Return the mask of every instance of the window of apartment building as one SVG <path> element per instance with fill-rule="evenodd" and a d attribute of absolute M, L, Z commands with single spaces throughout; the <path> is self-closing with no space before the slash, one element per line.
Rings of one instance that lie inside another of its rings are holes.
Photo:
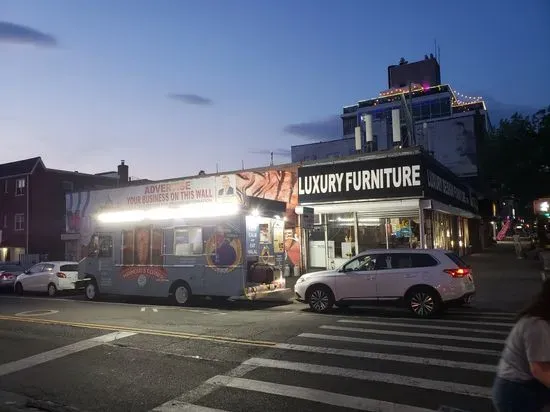
<path fill-rule="evenodd" d="M 5 180 L 4 181 L 4 193 L 6 193 L 7 195 L 8 191 L 8 184 L 9 180 L 7 179 Z"/>
<path fill-rule="evenodd" d="M 3 219 L 3 227 L 6 228 L 8 227 L 8 215 L 6 214 L 4 214 Z"/>
<path fill-rule="evenodd" d="M 15 228 L 14 226 L 15 231 L 20 231 L 24 230 L 24 222 L 25 224 L 24 214 L 22 213 L 15 215 Z"/>
<path fill-rule="evenodd" d="M 62 183 L 62 187 L 64 191 L 70 192 L 74 191 L 74 183 L 71 181 L 63 181 Z"/>
<path fill-rule="evenodd" d="M 17 196 L 24 195 L 25 191 L 25 187 L 26 183 L 25 178 L 21 178 L 16 180 L 16 191 L 15 195 Z"/>

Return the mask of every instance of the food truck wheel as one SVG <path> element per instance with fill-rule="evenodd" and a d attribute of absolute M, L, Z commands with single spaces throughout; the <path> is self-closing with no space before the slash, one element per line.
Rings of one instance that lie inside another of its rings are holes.
<path fill-rule="evenodd" d="M 175 283 L 174 283 L 171 289 L 171 297 L 173 302 L 177 305 L 182 306 L 186 305 L 190 302 L 191 296 L 191 292 L 189 286 L 184 282 L 180 281 Z"/>
<path fill-rule="evenodd" d="M 96 300 L 99 294 L 99 292 L 96 281 L 93 279 L 86 284 L 85 291 L 85 295 L 88 300 Z"/>

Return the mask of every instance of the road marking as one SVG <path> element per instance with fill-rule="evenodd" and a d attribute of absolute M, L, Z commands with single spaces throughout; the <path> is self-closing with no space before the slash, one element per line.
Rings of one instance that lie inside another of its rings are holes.
<path fill-rule="evenodd" d="M 216 385 L 288 397 L 316 402 L 334 406 L 366 411 L 389 412 L 433 412 L 433 410 L 372 399 L 352 396 L 304 387 L 286 385 L 241 378 L 218 375 L 208 380 L 207 382 Z"/>
<path fill-rule="evenodd" d="M 92 329 L 119 331 L 125 331 L 143 334 L 151 335 L 172 337 L 193 340 L 202 340 L 221 343 L 230 343 L 234 344 L 255 346 L 262 347 L 272 347 L 276 345 L 276 342 L 254 340 L 250 340 L 225 336 L 219 336 L 195 334 L 183 332 L 176 332 L 141 328 L 137 328 L 115 325 L 100 324 L 73 322 L 46 319 L 9 316 L 0 315 L 0 320 L 43 324 L 69 326 Z"/>
<path fill-rule="evenodd" d="M 39 316 L 43 315 L 43 316 L 55 314 L 60 312 L 57 310 L 34 310 L 30 311 L 26 311 L 17 313 L 13 316 Z"/>
<path fill-rule="evenodd" d="M 448 312 L 449 314 L 470 315 L 474 316 L 478 315 L 483 316 L 495 316 L 512 317 L 516 317 L 518 313 L 510 312 L 488 312 L 480 311 L 480 312 L 464 310 L 449 310 Z"/>
<path fill-rule="evenodd" d="M 491 398 L 491 388 L 472 385 L 419 378 L 409 376 L 381 373 L 372 371 L 329 366 L 314 364 L 262 358 L 251 358 L 242 363 L 259 367 L 272 368 L 323 375 L 328 375 L 361 380 L 380 382 L 399 385 L 410 386 L 425 389 L 460 394 L 474 397 Z"/>
<path fill-rule="evenodd" d="M 32 356 L 15 361 L 6 363 L 0 365 L 0 376 L 6 375 L 44 363 L 67 356 L 74 353 L 83 351 L 116 340 L 135 335 L 138 334 L 133 332 L 116 332 L 81 341 Z"/>
<path fill-rule="evenodd" d="M 475 315 L 459 314 L 458 319 L 454 318 L 450 318 L 449 321 L 456 320 L 460 320 L 468 322 L 472 322 L 479 323 L 476 321 L 491 321 L 495 320 L 508 322 L 515 323 L 515 318 L 511 316 L 505 316 L 483 315 Z M 438 319 L 441 320 L 446 320 L 444 319 Z"/>
<path fill-rule="evenodd" d="M 496 334 L 506 336 L 510 333 L 506 331 L 489 330 L 483 329 L 474 329 L 463 327 L 442 326 L 432 325 L 419 325 L 407 323 L 396 323 L 373 321 L 355 320 L 341 319 L 336 322 L 342 323 L 357 324 L 374 325 L 393 326 L 413 328 L 418 328 L 434 330 L 460 331 L 461 332 L 472 332 L 479 333 Z"/>
<path fill-rule="evenodd" d="M 334 348 L 326 347 L 281 343 L 274 346 L 276 349 L 289 350 L 313 353 L 326 354 L 341 356 L 360 358 L 373 359 L 385 361 L 391 361 L 424 365 L 463 369 L 494 373 L 497 367 L 493 364 L 487 364 L 467 362 L 454 361 L 435 358 L 417 357 L 413 356 L 371 352 Z"/>
<path fill-rule="evenodd" d="M 158 312 L 158 309 L 157 308 L 145 307 L 141 307 L 141 312 L 145 312 L 147 309 L 151 309 L 154 312 Z"/>
<path fill-rule="evenodd" d="M 422 323 L 429 323 L 434 324 L 440 322 L 446 324 L 463 324 L 473 326 L 471 325 L 490 326 L 499 326 L 510 327 L 514 326 L 514 321 L 506 322 L 479 322 L 471 320 L 467 321 L 458 320 L 434 319 L 412 318 L 395 318 L 379 317 L 373 316 L 368 319 L 384 320 L 388 320 L 405 321 L 412 325 L 421 326 Z M 360 319 L 365 317 L 354 317 Z M 418 322 L 420 323 L 413 323 Z M 388 323 L 391 324 L 391 322 Z"/>
<path fill-rule="evenodd" d="M 157 408 L 153 409 L 153 411 L 157 412 L 188 412 L 186 411 L 193 412 L 229 412 L 225 410 L 206 407 L 190 403 L 179 402 L 174 406 L 160 406 Z M 213 388 L 216 389 L 216 387 Z"/>
<path fill-rule="evenodd" d="M 219 388 L 219 386 L 205 381 L 200 385 L 178 397 L 168 401 L 152 410 L 151 412 L 175 412 L 188 410 L 193 411 L 202 411 L 202 407 L 194 405 L 198 400 L 208 395 L 215 390 Z M 240 365 L 226 373 L 226 376 L 237 378 L 241 377 L 257 368 L 257 366 L 240 364 Z M 193 409 L 194 406 L 198 409 Z M 216 411 L 214 408 L 212 411 Z"/>
<path fill-rule="evenodd" d="M 348 342 L 361 343 L 376 345 L 405 347 L 415 349 L 419 349 L 417 348 L 442 351 L 466 353 L 500 356 L 501 352 L 494 350 L 481 349 L 465 347 L 460 347 L 441 345 L 418 343 L 403 342 L 361 338 L 345 336 L 307 333 L 303 333 L 297 336 L 299 337 L 313 339 L 328 340 Z"/>
<path fill-rule="evenodd" d="M 325 325 L 323 325 L 318 328 L 322 329 L 353 332 L 368 333 L 386 335 L 391 335 L 413 337 L 419 337 L 446 340 L 467 341 L 485 343 L 503 344 L 505 340 L 501 339 L 480 338 L 463 336 L 443 335 L 435 334 L 437 335 L 431 335 L 424 333 L 406 332 L 375 329 L 371 329 L 348 327 Z"/>

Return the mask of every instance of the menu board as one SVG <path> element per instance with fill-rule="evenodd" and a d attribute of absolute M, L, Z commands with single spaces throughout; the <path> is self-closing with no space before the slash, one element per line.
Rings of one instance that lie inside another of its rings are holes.
<path fill-rule="evenodd" d="M 260 251 L 259 244 L 259 238 L 260 236 L 259 227 L 256 220 L 247 217 L 246 222 L 246 254 L 250 256 L 258 256 Z"/>

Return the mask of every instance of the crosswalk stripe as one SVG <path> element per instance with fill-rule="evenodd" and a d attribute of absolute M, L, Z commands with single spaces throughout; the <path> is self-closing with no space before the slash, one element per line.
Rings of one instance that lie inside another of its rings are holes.
<path fill-rule="evenodd" d="M 303 338 L 326 340 L 360 343 L 387 346 L 395 346 L 412 348 L 417 349 L 426 349 L 452 352 L 471 353 L 486 355 L 500 356 L 500 351 L 465 347 L 460 347 L 441 345 L 418 343 L 402 342 L 382 340 L 361 338 L 337 335 L 316 334 L 310 333 L 303 333 L 297 336 Z"/>
<path fill-rule="evenodd" d="M 451 321 L 455 320 L 459 320 L 478 323 L 478 321 L 499 321 L 515 323 L 515 317 L 509 317 L 489 315 L 477 315 L 457 314 L 458 316 L 454 318 L 448 318 Z M 439 319 L 446 322 L 447 318 Z"/>
<path fill-rule="evenodd" d="M 480 338 L 463 336 L 443 335 L 431 335 L 424 333 L 394 331 L 375 329 L 371 329 L 347 327 L 326 325 L 319 326 L 322 329 L 343 331 L 378 334 L 385 335 L 391 335 L 413 337 L 435 338 L 445 340 L 468 341 L 474 342 L 503 344 L 504 340 L 500 339 Z"/>
<path fill-rule="evenodd" d="M 420 326 L 424 323 L 428 323 L 434 325 L 440 322 L 447 324 L 463 324 L 473 326 L 473 325 L 486 326 L 497 326 L 510 327 L 514 326 L 514 321 L 506 322 L 479 322 L 471 320 L 438 319 L 410 318 L 393 318 L 374 316 L 369 316 L 369 319 L 383 320 L 387 320 L 404 321 L 408 322 L 412 325 L 416 325 Z M 392 322 L 387 322 L 390 324 Z"/>
<path fill-rule="evenodd" d="M 467 362 L 454 361 L 442 359 L 410 356 L 352 350 L 326 347 L 282 343 L 275 346 L 278 349 L 314 353 L 352 357 L 409 363 L 423 365 L 436 366 L 452 368 L 456 368 L 494 373 L 497 367 L 493 364 L 487 364 Z"/>
<path fill-rule="evenodd" d="M 396 323 L 375 321 L 357 320 L 343 319 L 336 321 L 340 323 L 359 324 L 371 325 L 390 326 L 394 326 L 410 328 L 417 328 L 433 330 L 442 330 L 451 331 L 468 332 L 481 333 L 494 334 L 506 336 L 510 333 L 506 331 L 501 331 L 481 329 L 474 329 L 463 327 L 442 326 L 434 325 L 421 325 L 406 323 Z"/>
<path fill-rule="evenodd" d="M 490 312 L 480 311 L 480 312 L 464 310 L 458 310 L 454 309 L 448 311 L 449 314 L 470 315 L 492 316 L 513 317 L 517 316 L 517 313 L 511 312 Z"/>
<path fill-rule="evenodd" d="M 408 376 L 383 373 L 366 370 L 354 369 L 314 364 L 271 359 L 257 358 L 251 358 L 243 363 L 261 367 L 282 369 L 315 374 L 336 376 L 361 380 L 380 382 L 399 385 L 409 386 L 426 389 L 460 394 L 474 397 L 491 398 L 491 388 L 472 385 L 419 378 Z"/>
<path fill-rule="evenodd" d="M 435 412 L 435 411 L 423 408 L 366 398 L 352 396 L 315 389 L 297 386 L 293 386 L 241 378 L 236 378 L 219 375 L 207 380 L 210 384 L 277 395 L 316 402 L 334 406 L 366 411 L 389 412 Z"/>
<path fill-rule="evenodd" d="M 159 407 L 154 409 L 154 412 L 229 412 L 221 409 L 206 407 L 189 403 L 180 403 L 176 406 L 171 408 L 169 407 Z"/>

